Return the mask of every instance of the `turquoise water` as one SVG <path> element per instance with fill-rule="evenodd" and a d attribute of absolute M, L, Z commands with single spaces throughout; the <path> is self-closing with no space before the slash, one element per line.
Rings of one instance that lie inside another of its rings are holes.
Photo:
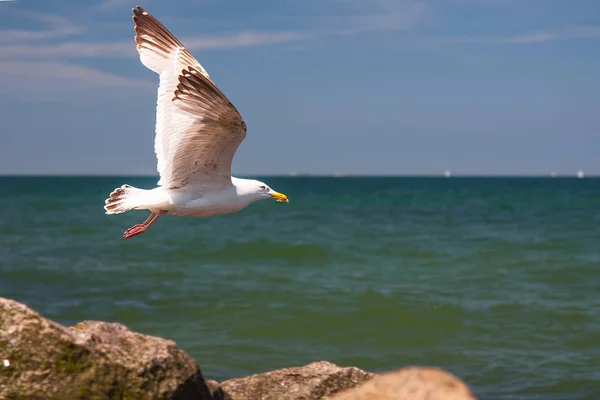
<path fill-rule="evenodd" d="M 600 179 L 407 178 L 260 178 L 290 197 L 291 203 L 261 202 L 235 215 L 202 219 L 164 216 L 145 234 L 124 242 L 120 236 L 126 228 L 147 218 L 142 210 L 109 217 L 103 213 L 103 202 L 112 189 L 124 183 L 152 188 L 156 178 L 105 178 L 0 178 L 0 295 L 22 301 L 61 323 L 72 324 L 85 319 L 118 321 L 135 330 L 172 339 L 197 359 L 206 377 L 220 380 L 323 359 L 378 372 L 413 364 L 442 366 L 466 380 L 481 399 L 600 399 Z"/>

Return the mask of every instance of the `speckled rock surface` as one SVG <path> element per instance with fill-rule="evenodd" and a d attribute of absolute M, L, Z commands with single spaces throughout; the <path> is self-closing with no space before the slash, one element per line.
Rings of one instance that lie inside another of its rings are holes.
<path fill-rule="evenodd" d="M 474 396 L 464 382 L 452 374 L 439 368 L 425 367 L 408 367 L 393 372 L 389 372 L 378 376 L 358 387 L 335 395 L 329 400 L 475 400 Z"/>
<path fill-rule="evenodd" d="M 262 374 L 228 380 L 221 383 L 221 387 L 226 395 L 225 399 L 236 400 L 319 400 L 348 388 L 352 388 L 372 378 L 374 375 L 354 367 L 341 367 L 327 361 L 320 361 L 305 366 L 280 369 Z"/>
<path fill-rule="evenodd" d="M 90 321 L 83 322 L 69 329 L 45 318 L 25 305 L 9 299 L 0 298 L 0 398 L 37 400 L 42 399 L 118 399 L 122 400 L 131 399 L 140 400 L 169 399 L 196 400 L 213 399 L 206 385 L 196 362 L 169 340 L 132 332 L 121 324 Z"/>

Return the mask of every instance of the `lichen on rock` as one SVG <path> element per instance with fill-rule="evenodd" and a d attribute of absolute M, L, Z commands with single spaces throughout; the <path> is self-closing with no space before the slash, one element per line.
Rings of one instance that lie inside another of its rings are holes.
<path fill-rule="evenodd" d="M 85 321 L 69 329 L 45 318 L 28 307 L 10 299 L 0 298 L 0 358 L 9 362 L 9 366 L 0 365 L 0 398 L 36 400 L 58 399 L 62 400 L 79 399 L 145 399 L 212 399 L 196 361 L 177 347 L 173 341 L 132 332 L 121 324 L 93 321 Z"/>
<path fill-rule="evenodd" d="M 345 389 L 352 388 L 372 378 L 374 374 L 366 372 L 356 367 L 341 367 L 325 360 L 309 364 L 305 366 L 280 369 L 264 373 L 242 378 L 231 379 L 221 383 L 221 387 L 231 400 L 319 400 Z"/>

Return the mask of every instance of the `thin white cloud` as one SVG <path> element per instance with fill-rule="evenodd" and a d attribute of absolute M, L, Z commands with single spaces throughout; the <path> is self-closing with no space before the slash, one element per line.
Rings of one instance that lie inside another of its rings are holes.
<path fill-rule="evenodd" d="M 134 40 L 128 41 L 102 42 L 68 42 L 52 45 L 10 45 L 0 46 L 0 59 L 38 59 L 43 58 L 47 59 L 66 58 L 117 58 L 137 56 Z M 303 37 L 301 33 L 291 32 L 241 32 L 229 35 L 209 37 L 199 37 L 181 38 L 182 43 L 190 50 L 196 50 L 214 48 L 237 47 L 244 47 L 279 43 L 299 40 Z"/>
<path fill-rule="evenodd" d="M 127 0 L 103 0 L 97 7 L 100 9 L 112 9 L 118 7 L 127 7 L 132 8 L 138 5 L 135 1 Z"/>
<path fill-rule="evenodd" d="M 309 39 L 334 35 L 346 35 L 372 31 L 391 31 L 408 29 L 421 19 L 428 9 L 421 0 L 374 0 L 368 5 L 358 0 L 329 0 L 340 4 L 340 9 L 349 8 L 353 11 L 345 15 L 322 17 L 315 17 L 316 26 L 311 29 L 292 31 L 274 31 L 270 32 L 244 31 L 218 36 L 182 37 L 181 40 L 189 50 L 244 47 L 303 41 Z M 20 42 L 31 40 L 77 34 L 82 30 L 63 18 L 59 19 L 54 16 L 45 16 L 37 15 L 38 19 L 58 28 L 46 31 L 20 31 L 6 32 L 5 39 L 0 35 L 0 43 L 5 42 L 0 47 L 0 59 L 110 58 L 116 58 L 137 56 L 132 39 L 110 42 L 85 42 L 79 41 L 58 43 L 51 46 L 39 44 L 14 43 L 16 38 L 20 38 Z M 126 0 L 105 0 L 98 6 L 103 7 L 121 6 L 130 2 Z"/>
<path fill-rule="evenodd" d="M 367 4 L 361 0 L 328 0 L 339 12 L 339 16 L 315 17 L 313 21 L 317 24 L 311 29 L 293 31 L 274 31 L 270 32 L 244 31 L 223 35 L 180 38 L 189 50 L 216 48 L 225 48 L 246 47 L 291 42 L 299 42 L 306 39 L 335 35 L 344 35 L 372 31 L 390 31 L 410 28 L 418 21 L 422 19 L 427 10 L 423 0 L 373 0 Z M 89 58 L 114 58 L 137 56 L 131 39 L 111 42 L 62 41 L 51 45 L 30 43 L 39 40 L 77 35 L 83 32 L 83 28 L 72 23 L 62 16 L 50 15 L 28 12 L 26 16 L 47 26 L 46 30 L 0 30 L 0 59 L 9 59 L 20 58 L 24 59 Z M 131 6 L 131 0 L 103 0 L 96 8 L 109 8 Z M 313 5 L 318 8 L 319 2 Z"/>
<path fill-rule="evenodd" d="M 587 39 L 600 37 L 600 27 L 573 27 L 544 31 L 540 31 L 519 35 L 500 37 L 466 36 L 462 37 L 455 37 L 443 38 L 442 40 L 446 42 L 463 43 L 494 44 L 518 44 L 523 45 L 547 42 L 549 41 L 575 39 Z"/>
<path fill-rule="evenodd" d="M 120 41 L 116 42 L 68 42 L 50 45 L 31 45 L 27 44 L 19 45 L 10 45 L 0 46 L 0 59 L 12 59 L 17 58 L 21 59 L 76 58 L 99 58 L 122 57 L 132 56 L 136 54 L 135 49 L 135 44 L 131 41 Z"/>
<path fill-rule="evenodd" d="M 40 24 L 43 29 L 35 30 L 0 30 L 0 85 L 6 98 L 32 99 L 66 99 L 75 94 L 79 97 L 88 90 L 90 100 L 98 97 L 113 96 L 137 96 L 140 91 L 156 90 L 156 82 L 127 78 L 87 66 L 77 65 L 75 60 L 89 58 L 125 58 L 138 56 L 132 36 L 126 40 L 97 42 L 77 41 L 66 40 L 67 36 L 78 35 L 84 30 L 61 16 L 28 12 L 24 16 Z M 180 38 L 190 50 L 216 48 L 245 47 L 296 41 L 302 38 L 302 34 L 290 31 L 270 32 L 244 31 L 226 35 Z M 126 4 L 124 0 L 105 1 L 101 5 L 106 7 Z M 51 42 L 40 42 L 44 39 L 58 39 Z"/>
<path fill-rule="evenodd" d="M 83 28 L 72 23 L 64 17 L 50 14 L 43 14 L 32 12 L 27 12 L 24 16 L 37 22 L 43 25 L 46 29 L 36 30 L 10 29 L 0 29 L 0 43 L 9 43 L 35 41 L 40 40 L 77 35 L 83 32 Z"/>
<path fill-rule="evenodd" d="M 568 29 L 566 33 L 570 38 L 585 38 L 600 37 L 600 26 L 579 26 L 577 27 Z"/>
<path fill-rule="evenodd" d="M 119 89 L 117 94 L 122 95 L 128 92 L 134 93 L 140 90 L 155 90 L 155 83 L 149 81 L 127 78 L 111 74 L 91 68 L 72 64 L 40 61 L 36 62 L 12 61 L 0 61 L 0 84 L 6 96 L 10 93 L 10 97 L 19 97 L 24 99 L 38 98 L 39 96 L 53 98 L 61 93 L 74 92 L 78 94 L 78 99 L 82 99 L 82 91 L 90 90 L 94 92 L 100 89 L 109 89 L 115 95 L 114 89 Z"/>
<path fill-rule="evenodd" d="M 193 50 L 212 48 L 237 47 L 245 47 L 269 44 L 273 44 L 300 40 L 305 37 L 305 34 L 291 31 L 271 32 L 257 32 L 247 31 L 224 36 L 193 38 L 182 38 L 182 42 L 188 49 Z"/>
<path fill-rule="evenodd" d="M 325 4 L 333 5 L 336 12 L 332 15 L 314 18 L 315 22 L 319 25 L 318 29 L 321 34 L 354 34 L 377 31 L 397 31 L 411 28 L 422 22 L 427 16 L 431 8 L 424 0 L 373 0 L 369 1 L 357 0 L 330 0 L 325 3 L 321 2 L 313 4 L 316 8 Z"/>

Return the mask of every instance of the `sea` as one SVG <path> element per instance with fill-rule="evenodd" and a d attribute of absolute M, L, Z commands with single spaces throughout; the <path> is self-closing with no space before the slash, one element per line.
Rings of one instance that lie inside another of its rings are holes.
<path fill-rule="evenodd" d="M 258 177 L 290 198 L 289 204 L 263 200 L 236 214 L 209 218 L 161 217 L 145 234 L 123 241 L 122 231 L 148 217 L 144 210 L 117 215 L 104 215 L 104 200 L 113 189 L 125 183 L 144 188 L 155 187 L 156 177 L 0 177 L 0 296 L 17 299 L 59 323 L 71 325 L 84 320 L 100 320 L 123 323 L 132 330 L 171 339 L 197 360 L 205 377 L 218 381 L 323 360 L 379 373 L 412 365 L 443 367 L 466 381 L 479 399 L 600 399 L 600 179 L 469 177 Z"/>

